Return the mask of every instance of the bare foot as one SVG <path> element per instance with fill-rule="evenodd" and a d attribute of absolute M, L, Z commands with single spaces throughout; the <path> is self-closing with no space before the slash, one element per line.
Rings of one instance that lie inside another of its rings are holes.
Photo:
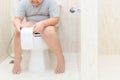
<path fill-rule="evenodd" d="M 64 73 L 65 71 L 65 65 L 64 56 L 60 56 L 58 57 L 57 58 L 57 62 L 58 60 L 57 66 L 55 72 L 57 74 Z"/>
<path fill-rule="evenodd" d="M 12 69 L 13 74 L 20 74 L 21 72 L 21 59 L 15 59 L 14 63 L 13 70 Z"/>

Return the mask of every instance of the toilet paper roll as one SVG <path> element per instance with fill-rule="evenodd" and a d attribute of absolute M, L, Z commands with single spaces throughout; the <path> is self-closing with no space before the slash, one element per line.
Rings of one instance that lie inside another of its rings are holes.
<path fill-rule="evenodd" d="M 21 48 L 24 49 L 32 49 L 33 47 L 33 27 L 27 28 L 29 27 L 25 28 L 22 28 L 21 33 Z"/>

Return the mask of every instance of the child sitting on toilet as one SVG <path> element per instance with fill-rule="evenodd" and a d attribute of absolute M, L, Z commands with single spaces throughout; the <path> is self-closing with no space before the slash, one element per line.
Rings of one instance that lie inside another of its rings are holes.
<path fill-rule="evenodd" d="M 43 38 L 53 53 L 55 53 L 55 54 L 57 58 L 57 65 L 55 71 L 55 73 L 63 73 L 65 70 L 65 63 L 63 54 L 60 42 L 56 33 L 56 29 L 55 25 L 59 22 L 59 9 L 57 4 L 55 0 L 21 0 L 19 3 L 19 4 L 14 20 L 15 35 L 14 38 L 14 49 L 15 59 L 13 69 L 13 74 L 20 74 L 21 70 L 21 63 L 22 57 L 21 55 L 22 53 L 20 39 L 20 32 L 23 27 L 27 27 L 29 26 L 34 27 L 34 33 L 40 33 Z M 24 18 L 26 18 L 27 23 L 22 24 Z"/>

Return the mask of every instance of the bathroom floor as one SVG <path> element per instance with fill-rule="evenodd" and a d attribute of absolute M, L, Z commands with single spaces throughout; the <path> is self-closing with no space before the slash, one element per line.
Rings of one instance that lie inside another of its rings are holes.
<path fill-rule="evenodd" d="M 100 55 L 98 61 L 98 80 L 120 80 L 120 55 Z"/>
<path fill-rule="evenodd" d="M 28 55 L 24 54 L 22 55 L 24 55 L 23 59 L 24 63 L 22 63 L 22 73 L 19 75 L 13 75 L 11 72 L 13 65 L 13 64 L 8 63 L 12 60 L 14 59 L 10 57 L 9 57 L 2 63 L 0 65 L 0 80 L 81 80 L 79 79 L 80 77 L 80 76 L 77 63 L 77 56 L 76 56 L 72 54 L 65 55 L 66 65 L 66 72 L 62 74 L 56 74 L 55 75 L 54 70 L 48 70 L 44 72 L 40 73 L 33 73 L 29 72 L 27 68 L 28 66 L 27 67 L 28 63 L 28 60 L 26 56 Z"/>
<path fill-rule="evenodd" d="M 19 75 L 13 75 L 11 72 L 13 64 L 9 64 L 10 61 L 13 60 L 11 57 L 8 57 L 4 62 L 0 64 L 0 80 L 80 80 L 80 74 L 78 69 L 78 65 L 77 58 L 78 55 L 68 54 L 65 55 L 66 65 L 66 72 L 63 74 L 54 74 L 53 70 L 47 70 L 46 72 L 42 73 L 33 73 L 29 72 L 27 68 L 28 63 L 27 59 L 28 60 L 26 56 L 27 56 L 25 53 L 23 58 L 24 63 L 22 63 L 22 73 Z M 99 55 L 98 60 L 98 80 L 120 80 L 120 55 Z"/>

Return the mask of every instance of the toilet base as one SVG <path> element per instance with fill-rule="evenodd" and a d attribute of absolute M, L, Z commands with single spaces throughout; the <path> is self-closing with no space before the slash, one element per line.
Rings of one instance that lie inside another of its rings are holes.
<path fill-rule="evenodd" d="M 31 53 L 29 67 L 29 71 L 32 72 L 44 72 L 46 69 L 44 57 L 44 53 L 42 52 L 37 52 L 35 51 Z"/>
<path fill-rule="evenodd" d="M 46 60 L 45 54 L 45 50 L 48 48 L 46 44 L 42 38 L 43 37 L 33 37 L 33 49 L 31 51 L 30 60 L 29 67 L 29 71 L 32 72 L 45 72 L 46 68 L 46 63 L 45 58 Z"/>

